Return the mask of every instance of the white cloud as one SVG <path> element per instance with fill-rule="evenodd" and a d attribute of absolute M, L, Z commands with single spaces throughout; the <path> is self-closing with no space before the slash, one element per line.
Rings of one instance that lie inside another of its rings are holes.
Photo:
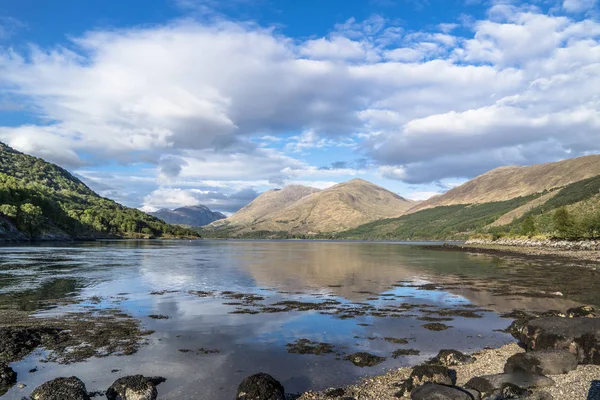
<path fill-rule="evenodd" d="M 404 196 L 411 200 L 418 201 L 423 201 L 428 199 L 434 196 L 442 194 L 439 192 L 432 192 L 426 191 L 428 192 L 412 192 Z"/>
<path fill-rule="evenodd" d="M 563 0 L 563 7 L 566 11 L 570 12 L 575 13 L 581 12 L 593 9 L 597 5 L 597 0 Z"/>
<path fill-rule="evenodd" d="M 0 138 L 15 147 L 66 165 L 81 166 L 84 150 L 86 164 L 108 159 L 127 165 L 142 162 L 155 165 L 155 190 L 170 190 L 155 193 L 147 204 L 199 199 L 195 190 L 232 194 L 233 188 L 273 185 L 306 179 L 324 182 L 361 173 L 360 168 L 319 168 L 292 157 L 312 150 L 347 147 L 347 151 L 370 155 L 379 165 L 380 176 L 416 183 L 435 181 L 447 177 L 469 177 L 502 164 L 543 162 L 600 150 L 599 100 L 596 88 L 600 87 L 600 24 L 592 18 L 545 14 L 533 6 L 519 7 L 503 2 L 490 7 L 488 18 L 462 27 L 474 30 L 462 37 L 454 24 L 442 24 L 429 31 L 408 32 L 377 16 L 361 22 L 352 19 L 336 26 L 329 35 L 302 41 L 251 23 L 178 21 L 161 26 L 90 32 L 63 47 L 41 49 L 33 46 L 30 53 L 19 53 L 11 49 L 0 50 L 0 87 L 3 102 L 18 98 L 47 125 L 0 128 Z M 563 6 L 570 11 L 584 3 L 566 0 Z M 192 3 L 214 7 L 214 1 Z"/>

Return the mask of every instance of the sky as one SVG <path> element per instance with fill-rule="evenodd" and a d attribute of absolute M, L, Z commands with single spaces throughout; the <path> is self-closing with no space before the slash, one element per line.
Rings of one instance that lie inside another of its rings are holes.
<path fill-rule="evenodd" d="M 0 0 L 0 142 L 66 167 L 100 194 L 145 211 L 202 204 L 221 212 L 232 213 L 266 190 L 296 184 L 325 188 L 353 178 L 364 178 L 410 199 L 422 200 L 447 190 L 489 170 L 504 165 L 530 165 L 600 152 L 600 0 L 301 0 L 52 0 Z"/>

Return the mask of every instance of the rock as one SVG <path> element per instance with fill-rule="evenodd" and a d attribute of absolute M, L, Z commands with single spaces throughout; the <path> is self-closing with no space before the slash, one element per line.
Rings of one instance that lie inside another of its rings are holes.
<path fill-rule="evenodd" d="M 8 389 L 15 385 L 17 381 L 17 374 L 7 365 L 0 364 L 0 396 L 4 395 Z"/>
<path fill-rule="evenodd" d="M 24 357 L 48 340 L 56 339 L 61 330 L 50 328 L 9 327 L 8 327 L 0 328 L 0 361 L 9 362 L 17 361 Z"/>
<path fill-rule="evenodd" d="M 432 383 L 450 386 L 454 383 L 450 373 L 449 369 L 441 365 L 424 364 L 414 367 L 408 379 L 403 382 L 399 385 L 399 390 L 398 394 L 401 396 L 407 393 L 411 393 L 414 389 L 426 383 Z"/>
<path fill-rule="evenodd" d="M 507 361 L 504 368 L 504 373 L 519 372 L 529 372 L 533 374 L 546 375 L 552 375 L 565 374 L 577 368 L 577 360 L 575 356 L 567 350 L 554 349 L 543 350 L 516 354 L 510 357 Z"/>
<path fill-rule="evenodd" d="M 550 378 L 544 376 L 525 373 L 511 373 L 509 374 L 501 374 L 487 375 L 470 379 L 465 385 L 466 388 L 474 389 L 482 393 L 489 394 L 502 389 L 507 384 L 511 384 L 526 389 L 550 386 L 554 385 L 554 381 Z"/>
<path fill-rule="evenodd" d="M 447 367 L 451 366 L 455 366 L 467 364 L 474 362 L 476 360 L 474 357 L 466 355 L 464 353 L 454 350 L 443 349 L 432 359 L 427 363 L 432 364 L 437 364 L 442 365 Z"/>
<path fill-rule="evenodd" d="M 359 367 L 371 367 L 384 362 L 387 358 L 374 355 L 364 352 L 357 352 L 359 353 L 354 353 L 347 356 L 345 360 L 351 361 L 355 365 Z"/>
<path fill-rule="evenodd" d="M 239 386 L 237 392 L 236 400 L 285 400 L 285 394 L 283 386 L 275 379 L 272 376 L 265 373 L 258 373 L 244 379 Z"/>
<path fill-rule="evenodd" d="M 590 318 L 600 316 L 595 314 L 595 310 L 592 306 L 586 305 L 588 306 L 584 306 L 572 308 L 568 309 L 566 314 L 568 318 L 573 318 L 586 317 Z"/>
<path fill-rule="evenodd" d="M 475 391 L 471 392 L 467 390 L 458 387 L 441 385 L 433 383 L 427 383 L 418 387 L 411 392 L 411 400 L 479 400 L 480 396 Z"/>
<path fill-rule="evenodd" d="M 116 380 L 105 393 L 108 400 L 155 400 L 157 397 L 157 391 L 155 385 L 148 379 L 142 375 L 136 375 L 132 376 L 127 376 Z"/>
<path fill-rule="evenodd" d="M 526 328 L 518 338 L 527 346 L 527 350 L 562 349 L 568 350 L 576 356 L 578 363 L 583 364 L 593 364 L 600 365 L 600 318 L 565 318 L 554 317 L 550 318 L 540 318 L 532 320 L 528 322 Z"/>
<path fill-rule="evenodd" d="M 502 384 L 502 388 L 486 396 L 483 400 L 507 400 L 511 399 L 522 400 L 553 400 L 553 396 L 546 392 L 533 392 L 529 390 L 521 388 L 515 385 L 507 383 L 503 385 Z"/>
<path fill-rule="evenodd" d="M 31 395 L 31 400 L 91 400 L 88 394 L 84 383 L 75 376 L 67 378 L 57 378 L 41 385 L 34 390 Z"/>

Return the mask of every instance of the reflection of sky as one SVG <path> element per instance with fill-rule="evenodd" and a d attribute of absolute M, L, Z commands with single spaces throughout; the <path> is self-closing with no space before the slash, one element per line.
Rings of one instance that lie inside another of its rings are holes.
<path fill-rule="evenodd" d="M 450 292 L 393 286 L 398 280 L 429 284 L 439 276 L 465 275 L 486 278 L 496 270 L 490 259 L 475 259 L 459 253 L 429 252 L 395 244 L 350 243 L 198 241 L 193 242 L 112 242 L 52 247 L 0 248 L 0 295 L 36 288 L 49 298 L 56 293 L 45 293 L 48 282 L 64 279 L 77 281 L 77 294 L 83 302 L 45 312 L 73 311 L 88 306 L 102 308 L 117 307 L 141 320 L 145 328 L 157 331 L 149 337 L 150 343 L 133 356 L 102 358 L 67 366 L 39 363 L 36 355 L 14 365 L 20 381 L 27 384 L 26 390 L 13 389 L 2 399 L 17 400 L 44 381 L 55 377 L 76 375 L 84 381 L 90 390 L 105 390 L 117 377 L 137 373 L 166 376 L 169 380 L 158 388 L 162 399 L 202 398 L 229 399 L 242 377 L 260 371 L 272 373 L 292 392 L 347 384 L 364 375 L 383 372 L 387 369 L 415 363 L 430 357 L 442 348 L 474 351 L 486 346 L 496 346 L 511 340 L 509 336 L 493 330 L 507 327 L 509 322 L 490 312 L 480 319 L 457 318 L 446 323 L 454 328 L 436 333 L 421 327 L 427 322 L 411 317 L 383 317 L 363 316 L 343 320 L 334 315 L 323 315 L 316 311 L 249 315 L 229 314 L 236 308 L 222 303 L 236 300 L 197 297 L 187 291 L 232 291 L 258 294 L 266 298 L 264 303 L 271 304 L 284 299 L 319 302 L 325 299 L 336 299 L 343 303 L 366 302 L 379 308 L 402 303 L 425 304 L 447 307 L 471 303 L 467 298 Z M 301 338 L 330 343 L 345 354 L 366 351 L 388 357 L 388 361 L 373 368 L 361 369 L 332 355 L 320 356 L 288 354 L 285 345 Z M 419 349 L 422 355 L 391 359 L 391 353 L 398 348 Z M 201 355 L 182 353 L 178 349 L 196 349 L 220 349 L 220 354 Z M 358 293 L 363 291 L 400 296 L 394 300 L 366 300 L 377 295 Z M 409 344 L 403 346 L 383 341 L 384 337 L 410 338 Z M 148 314 L 165 314 L 169 320 L 149 320 Z M 150 291 L 173 290 L 178 292 L 152 296 Z M 26 372 L 36 364 L 41 371 L 31 374 Z M 92 296 L 101 297 L 100 305 L 90 301 Z M 406 314 L 419 314 L 418 310 L 407 310 Z"/>

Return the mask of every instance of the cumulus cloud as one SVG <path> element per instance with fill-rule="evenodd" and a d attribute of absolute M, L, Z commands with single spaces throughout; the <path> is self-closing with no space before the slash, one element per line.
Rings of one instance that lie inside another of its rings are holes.
<path fill-rule="evenodd" d="M 469 177 L 507 163 L 531 164 L 600 151 L 600 103 L 596 88 L 600 87 L 600 24 L 592 18 L 545 14 L 535 7 L 494 2 L 486 19 L 467 23 L 459 30 L 457 24 L 442 24 L 423 31 L 408 31 L 377 15 L 365 21 L 349 20 L 334 27 L 329 35 L 302 40 L 285 37 L 275 29 L 217 19 L 211 22 L 177 21 L 160 26 L 89 32 L 64 45 L 51 48 L 33 47 L 24 54 L 11 49 L 0 49 L 0 87 L 5 102 L 19 98 L 44 124 L 0 128 L 0 139 L 20 149 L 66 165 L 98 164 L 107 159 L 126 165 L 142 162 L 153 165 L 155 184 L 146 206 L 198 201 L 204 191 L 229 195 L 259 182 L 266 187 L 305 179 L 330 183 L 335 177 L 359 175 L 364 168 L 377 168 L 382 177 L 413 183 L 430 182 L 449 177 Z M 362 166 L 340 164 L 321 169 L 296 158 L 306 151 L 344 146 L 353 157 L 369 158 Z M 564 0 L 563 8 L 570 13 L 590 10 L 597 2 L 586 0 Z M 180 0 L 180 6 L 214 6 L 215 2 Z M 197 183 L 220 182 L 218 191 Z"/>
<path fill-rule="evenodd" d="M 170 209 L 185 206 L 206 205 L 212 210 L 230 213 L 236 211 L 256 198 L 259 194 L 254 190 L 249 188 L 233 193 L 224 193 L 216 191 L 193 189 L 167 188 L 160 188 L 153 191 L 144 198 L 142 210 L 150 212 L 165 208 Z"/>

